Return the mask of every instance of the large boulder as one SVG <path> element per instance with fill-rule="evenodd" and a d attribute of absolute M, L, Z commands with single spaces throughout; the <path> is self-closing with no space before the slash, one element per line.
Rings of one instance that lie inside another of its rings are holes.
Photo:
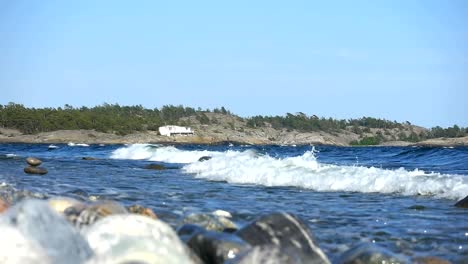
<path fill-rule="evenodd" d="M 456 202 L 454 206 L 464 208 L 468 208 L 468 196 L 466 196 L 466 197 L 461 200 L 460 199 L 457 203 Z"/>
<path fill-rule="evenodd" d="M 133 214 L 124 214 L 120 215 L 113 215 L 102 219 L 87 228 L 83 229 L 83 233 L 96 255 L 89 263 L 143 263 L 147 264 L 152 263 L 165 263 L 169 264 L 174 263 L 194 263 L 191 259 L 187 249 L 170 226 L 159 220 Z"/>
<path fill-rule="evenodd" d="M 342 254 L 339 259 L 338 263 L 349 264 L 369 264 L 392 263 L 411 263 L 410 261 L 387 250 L 370 243 L 362 243 L 350 249 Z"/>
<path fill-rule="evenodd" d="M 211 263 L 220 264 L 230 259 L 233 259 L 241 253 L 249 249 L 251 246 L 240 238 L 232 234 L 227 233 L 208 231 L 205 232 L 199 232 L 195 234 L 187 241 L 187 245 L 206 263 Z"/>
<path fill-rule="evenodd" d="M 240 255 L 234 259 L 227 262 L 226 264 L 255 264 L 259 263 L 272 264 L 306 264 L 293 252 L 287 252 L 283 249 L 278 246 L 270 245 L 266 245 L 262 246 L 256 246 L 245 252 Z"/>
<path fill-rule="evenodd" d="M 255 220 L 236 232 L 237 235 L 253 246 L 259 246 L 268 245 L 277 246 L 286 252 L 297 255 L 299 259 L 300 263 L 320 263 L 329 264 L 330 262 L 315 240 L 310 230 L 304 222 L 294 215 L 287 213 L 273 213 L 271 214 L 265 215 Z"/>
<path fill-rule="evenodd" d="M 34 200 L 24 200 L 11 208 L 0 216 L 0 225 L 10 227 L 16 229 L 29 241 L 33 244 L 41 247 L 49 258 L 51 263 L 81 263 L 91 257 L 92 251 L 86 241 L 66 220 L 49 207 L 46 201 Z M 10 239 L 2 233 L 1 239 Z M 22 253 L 26 255 L 30 252 L 26 251 Z M 39 249 L 36 254 L 42 254 Z M 28 246 L 23 249 L 27 250 Z"/>
<path fill-rule="evenodd" d="M 48 264 L 52 263 L 44 248 L 40 246 L 37 242 L 28 238 L 21 233 L 18 229 L 9 225 L 0 224 L 0 249 L 0 263 L 5 264 L 22 264 L 39 263 Z"/>

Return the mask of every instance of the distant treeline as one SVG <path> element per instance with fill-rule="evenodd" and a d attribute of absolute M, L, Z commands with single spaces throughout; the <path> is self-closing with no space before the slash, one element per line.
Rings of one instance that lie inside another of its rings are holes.
<path fill-rule="evenodd" d="M 187 119 L 181 120 L 185 117 L 194 117 L 202 124 L 210 124 L 215 121 L 209 118 L 206 113 L 218 113 L 228 115 L 233 114 L 224 108 L 206 109 L 167 105 L 160 108 L 148 109 L 140 105 L 132 106 L 121 106 L 117 104 L 105 104 L 89 108 L 85 107 L 76 108 L 66 104 L 62 107 L 54 108 L 28 108 L 16 103 L 10 103 L 6 105 L 0 105 L 0 127 L 17 129 L 24 133 L 29 134 L 59 130 L 87 129 L 123 135 L 138 131 L 157 131 L 160 126 L 172 124 L 185 125 L 190 125 Z M 316 131 L 337 132 L 346 129 L 358 134 L 368 133 L 372 127 L 387 130 L 394 129 L 402 129 L 410 124 L 409 122 L 403 123 L 381 119 L 366 117 L 356 119 L 340 120 L 329 118 L 321 118 L 300 113 L 293 114 L 288 113 L 284 116 L 256 116 L 242 119 L 252 128 L 270 126 L 277 129 L 297 130 L 304 132 Z M 405 140 L 414 141 L 427 138 L 444 137 L 460 137 L 468 135 L 468 128 L 462 128 L 455 125 L 448 128 L 434 127 L 423 135 L 415 135 Z"/>

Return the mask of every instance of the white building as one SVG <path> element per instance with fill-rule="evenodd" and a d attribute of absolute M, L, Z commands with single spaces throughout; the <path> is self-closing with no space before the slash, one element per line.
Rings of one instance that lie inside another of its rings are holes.
<path fill-rule="evenodd" d="M 165 136 L 180 135 L 193 135 L 194 133 L 191 129 L 190 127 L 184 127 L 169 125 L 170 126 L 165 126 L 159 127 L 159 132 L 160 134 Z"/>

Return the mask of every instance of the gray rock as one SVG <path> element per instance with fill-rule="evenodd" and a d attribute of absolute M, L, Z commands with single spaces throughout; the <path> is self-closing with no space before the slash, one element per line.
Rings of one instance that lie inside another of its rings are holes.
<path fill-rule="evenodd" d="M 203 233 L 207 231 L 202 227 L 198 225 L 192 224 L 184 224 L 177 229 L 177 234 L 182 241 L 187 242 L 190 238 L 199 233 Z"/>
<path fill-rule="evenodd" d="M 256 246 L 245 252 L 239 256 L 232 260 L 227 262 L 226 264 L 255 264 L 259 263 L 266 264 L 303 264 L 300 258 L 293 252 L 287 252 L 279 247 L 272 245 L 267 245 L 263 246 Z"/>
<path fill-rule="evenodd" d="M 83 229 L 83 233 L 96 255 L 88 264 L 95 263 L 165 263 L 169 264 L 174 263 L 193 263 L 185 246 L 180 240 L 170 226 L 159 220 L 133 214 L 126 215 L 113 215 L 102 219 L 87 228 Z"/>
<path fill-rule="evenodd" d="M 237 229 L 237 225 L 230 220 L 226 217 L 218 215 L 201 213 L 193 213 L 188 215 L 182 220 L 182 224 L 195 224 L 203 227 L 208 230 L 215 231 L 222 231 L 226 229 Z"/>
<path fill-rule="evenodd" d="M 468 208 L 468 196 L 466 196 L 466 197 L 454 204 L 456 205 L 453 206 L 464 208 Z"/>
<path fill-rule="evenodd" d="M 24 172 L 28 174 L 34 174 L 43 175 L 48 173 L 47 169 L 41 167 L 37 167 L 29 166 L 24 168 Z"/>
<path fill-rule="evenodd" d="M 0 216 L 0 224 L 10 226 L 17 229 L 24 237 L 43 248 L 46 254 L 50 259 L 52 263 L 81 263 L 91 256 L 92 252 L 87 242 L 81 236 L 68 222 L 49 207 L 46 201 L 34 200 L 24 200 L 10 209 Z M 23 253 L 28 255 L 28 252 Z"/>
<path fill-rule="evenodd" d="M 250 249 L 250 245 L 244 241 L 240 238 L 232 234 L 209 231 L 204 232 L 199 232 L 195 234 L 187 241 L 187 245 L 206 263 L 214 263 L 218 264 L 223 263 L 227 260 L 234 258 L 242 252 Z"/>
<path fill-rule="evenodd" d="M 36 158 L 32 157 L 28 157 L 27 159 L 26 157 L 26 161 L 29 165 L 34 166 L 38 166 L 42 164 L 42 161 Z"/>
<path fill-rule="evenodd" d="M 317 244 L 310 230 L 305 223 L 297 217 L 291 214 L 285 213 L 273 213 L 259 218 L 236 232 L 236 234 L 250 244 L 254 246 L 271 245 L 280 247 L 284 251 L 297 255 L 301 262 L 298 263 L 322 263 L 329 264 L 330 262 L 327 257 Z"/>
<path fill-rule="evenodd" d="M 370 264 L 393 263 L 412 263 L 406 259 L 373 244 L 369 243 L 363 243 L 354 247 L 343 253 L 337 263 L 350 264 Z"/>

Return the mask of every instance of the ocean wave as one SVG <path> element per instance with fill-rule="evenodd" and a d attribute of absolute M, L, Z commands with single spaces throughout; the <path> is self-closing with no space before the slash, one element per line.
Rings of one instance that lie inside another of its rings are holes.
<path fill-rule="evenodd" d="M 404 195 L 431 195 L 442 198 L 457 199 L 465 197 L 468 192 L 468 177 L 460 175 L 451 175 L 436 173 L 428 173 L 417 169 L 409 171 L 402 168 L 394 170 L 359 166 L 345 166 L 319 163 L 312 151 L 305 152 L 302 156 L 292 157 L 281 159 L 274 158 L 267 155 L 259 155 L 250 151 L 228 151 L 203 162 L 195 162 L 184 166 L 183 170 L 188 173 L 194 173 L 195 177 L 209 180 L 240 184 L 252 184 L 268 186 L 291 186 L 320 191 L 341 191 L 371 193 L 396 193 Z"/>
<path fill-rule="evenodd" d="M 89 144 L 81 143 L 76 143 L 70 142 L 66 145 L 73 147 L 77 146 L 82 147 L 89 147 Z"/>
<path fill-rule="evenodd" d="M 180 150 L 174 147 L 170 146 L 163 146 L 147 144 L 133 144 L 118 149 L 112 152 L 111 158 L 116 159 L 146 160 L 153 161 L 157 161 L 171 163 L 190 163 L 198 161 L 199 158 L 203 156 L 210 156 L 212 157 L 222 155 L 222 152 L 206 151 L 188 151 Z"/>

